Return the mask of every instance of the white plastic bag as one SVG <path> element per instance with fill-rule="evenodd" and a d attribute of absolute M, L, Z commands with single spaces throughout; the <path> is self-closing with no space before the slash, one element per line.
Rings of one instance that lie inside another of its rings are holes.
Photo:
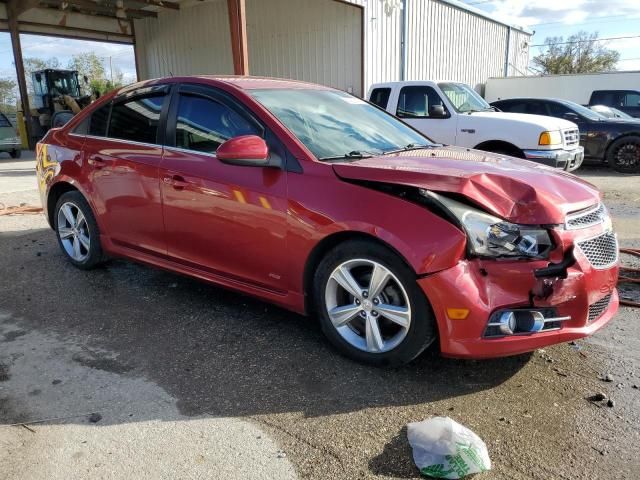
<path fill-rule="evenodd" d="M 486 471 L 492 468 L 486 445 L 476 434 L 467 428 L 447 417 L 434 417 L 423 421 L 408 424 L 408 439 L 413 451 L 414 461 L 422 474 L 435 478 L 458 479 L 470 474 Z"/>

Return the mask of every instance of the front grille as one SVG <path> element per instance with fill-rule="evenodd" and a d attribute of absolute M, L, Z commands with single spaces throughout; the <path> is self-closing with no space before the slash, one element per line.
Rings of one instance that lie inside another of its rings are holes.
<path fill-rule="evenodd" d="M 586 240 L 576 242 L 579 248 L 593 267 L 601 269 L 613 266 L 618 260 L 618 245 L 616 237 L 613 232 L 607 232 L 599 236 Z"/>
<path fill-rule="evenodd" d="M 569 214 L 566 219 L 566 229 L 575 229 L 584 228 L 602 223 L 606 217 L 606 211 L 603 204 L 599 204 L 595 207 L 590 207 L 584 210 Z"/>
<path fill-rule="evenodd" d="M 588 322 L 589 324 L 599 318 L 608 307 L 611 299 L 612 294 L 608 294 L 608 295 L 594 303 L 589 306 L 588 315 Z"/>
<path fill-rule="evenodd" d="M 570 129 L 572 130 L 564 130 L 563 133 L 565 146 L 577 146 L 579 143 L 579 130 L 575 129 Z"/>

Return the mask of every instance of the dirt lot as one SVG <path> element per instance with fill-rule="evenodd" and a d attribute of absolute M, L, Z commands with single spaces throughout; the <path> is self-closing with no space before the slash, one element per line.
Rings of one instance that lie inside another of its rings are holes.
<path fill-rule="evenodd" d="M 119 260 L 93 272 L 78 271 L 63 259 L 53 233 L 39 214 L 0 218 L 0 479 L 147 478 L 418 478 L 406 439 L 406 423 L 445 414 L 472 429 L 487 442 L 494 469 L 476 479 L 638 479 L 640 459 L 640 311 L 624 307 L 609 326 L 590 339 L 536 351 L 529 355 L 482 362 L 447 360 L 430 351 L 409 366 L 394 371 L 360 366 L 337 355 L 324 339 L 316 322 L 246 297 L 175 275 Z M 622 245 L 640 247 L 640 194 L 638 177 L 623 177 L 605 170 L 585 168 L 580 174 L 603 189 Z M 0 204 L 37 203 L 32 158 L 18 161 L 0 159 Z M 615 402 L 613 407 L 586 399 L 600 391 Z"/>

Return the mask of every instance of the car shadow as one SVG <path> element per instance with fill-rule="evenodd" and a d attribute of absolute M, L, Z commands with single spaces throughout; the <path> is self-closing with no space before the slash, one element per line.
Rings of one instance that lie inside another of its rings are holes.
<path fill-rule="evenodd" d="M 178 275 L 121 260 L 113 260 L 101 268 L 91 271 L 78 271 L 64 259 L 50 230 L 35 230 L 19 236 L 0 236 L 1 270 L 5 273 L 0 280 L 1 301 L 22 316 L 22 327 L 50 331 L 62 337 L 77 339 L 98 352 L 89 359 L 79 359 L 93 368 L 125 375 L 141 375 L 154 382 L 178 400 L 177 405 L 182 415 L 243 416 L 295 412 L 311 417 L 350 412 L 373 407 L 420 404 L 465 395 L 501 384 L 518 372 L 528 362 L 530 355 L 483 361 L 467 361 L 441 358 L 435 349 L 429 350 L 409 365 L 395 369 L 374 368 L 356 363 L 338 354 L 325 339 L 316 320 L 294 314 L 260 301 Z M 107 350 L 116 354 L 101 358 L 100 352 Z M 405 447 L 390 445 L 389 449 Z"/>

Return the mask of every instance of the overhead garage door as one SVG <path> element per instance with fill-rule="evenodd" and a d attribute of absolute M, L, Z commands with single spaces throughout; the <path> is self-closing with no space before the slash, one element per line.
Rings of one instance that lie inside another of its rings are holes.
<path fill-rule="evenodd" d="M 246 0 L 249 67 L 250 74 L 304 80 L 331 86 L 362 96 L 362 27 L 363 11 L 361 7 L 347 4 L 334 0 Z"/>

